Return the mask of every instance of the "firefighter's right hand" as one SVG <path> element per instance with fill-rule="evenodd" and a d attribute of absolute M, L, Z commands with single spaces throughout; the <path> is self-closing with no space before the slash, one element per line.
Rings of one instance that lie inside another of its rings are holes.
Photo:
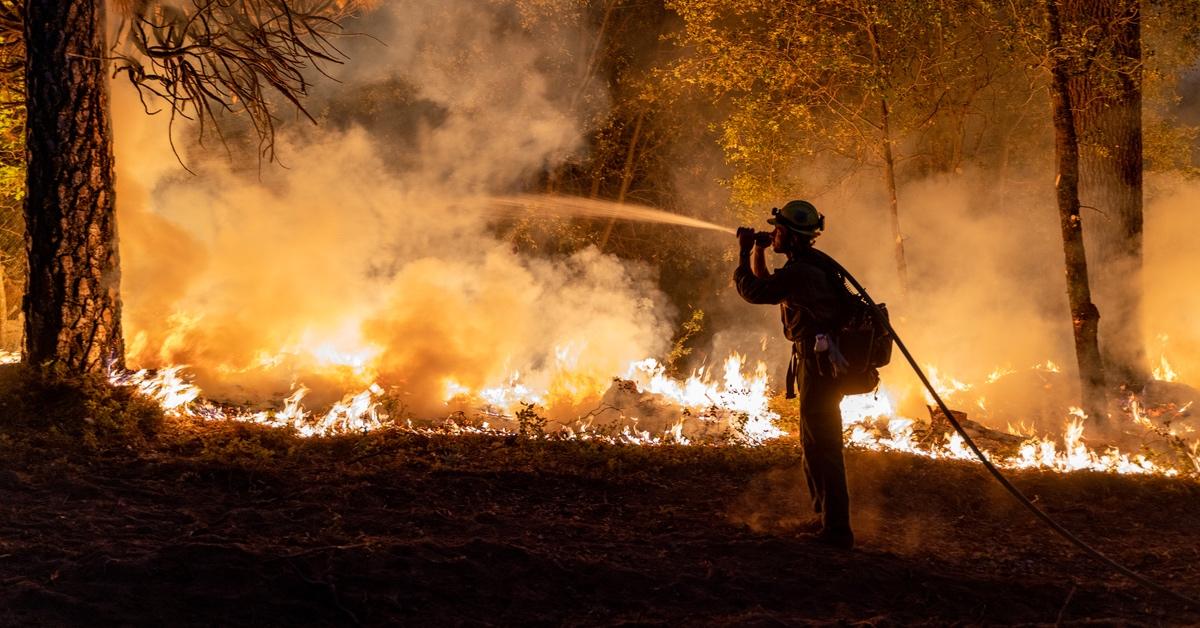
<path fill-rule="evenodd" d="M 736 232 L 736 236 L 739 244 L 740 250 L 744 252 L 748 252 L 754 247 L 756 238 L 756 233 L 754 229 L 749 227 L 739 227 Z"/>

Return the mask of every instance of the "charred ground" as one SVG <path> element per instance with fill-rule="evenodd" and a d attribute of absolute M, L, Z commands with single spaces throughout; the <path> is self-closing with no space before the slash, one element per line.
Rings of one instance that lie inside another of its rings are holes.
<path fill-rule="evenodd" d="M 1053 538 L 971 465 L 855 450 L 847 454 L 860 547 L 849 554 L 799 540 L 793 526 L 806 516 L 797 447 L 785 440 L 765 447 L 645 447 L 478 436 L 429 436 L 397 432 L 305 441 L 281 431 L 237 424 L 169 424 L 152 442 L 136 448 L 79 447 L 10 430 L 0 440 L 0 622 L 7 625 L 116 624 L 224 625 L 653 624 L 778 625 L 804 623 L 1034 623 L 1195 624 L 1200 615 L 1154 599 Z M 1194 523 L 1200 516 L 1200 488 L 1194 482 L 1093 474 L 1019 473 L 1013 479 L 1056 517 L 1115 557 L 1182 592 L 1200 592 L 1200 550 L 1194 540 Z"/>

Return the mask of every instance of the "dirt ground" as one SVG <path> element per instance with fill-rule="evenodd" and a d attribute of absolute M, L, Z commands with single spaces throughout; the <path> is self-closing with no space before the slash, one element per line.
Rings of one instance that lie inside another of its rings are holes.
<path fill-rule="evenodd" d="M 86 453 L 0 436 L 0 625 L 585 625 L 1032 624 L 1195 625 L 1200 614 L 1164 600 L 1109 572 L 1049 534 L 973 465 L 859 451 L 847 453 L 859 547 L 849 553 L 798 539 L 795 524 L 808 516 L 795 444 L 783 442 L 760 448 L 616 446 L 582 442 L 536 442 L 492 436 L 423 436 L 397 432 L 305 442 L 267 429 L 216 424 L 180 430 L 140 449 Z M 1200 596 L 1200 485 L 1192 481 L 1077 474 L 1020 473 L 1014 481 L 1067 526 L 1126 564 L 1181 592 Z"/>

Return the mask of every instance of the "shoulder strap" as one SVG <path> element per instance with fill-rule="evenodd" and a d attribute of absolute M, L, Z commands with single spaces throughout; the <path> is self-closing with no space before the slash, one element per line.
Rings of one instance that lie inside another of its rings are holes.
<path fill-rule="evenodd" d="M 844 273 L 840 264 L 826 253 L 814 247 L 810 247 L 806 250 L 807 258 L 824 271 L 832 278 L 835 284 L 849 301 L 857 302 L 859 298 L 852 289 L 845 277 Z"/>

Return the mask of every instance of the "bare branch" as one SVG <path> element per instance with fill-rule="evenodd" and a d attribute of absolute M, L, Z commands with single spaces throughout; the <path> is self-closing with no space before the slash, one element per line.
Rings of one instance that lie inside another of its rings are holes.
<path fill-rule="evenodd" d="M 324 65 L 344 63 L 346 56 L 330 41 L 343 33 L 339 22 L 350 15 L 357 4 L 324 0 L 188 0 L 182 3 L 157 0 L 130 2 L 117 39 L 124 51 L 113 48 L 114 76 L 124 74 L 139 91 L 148 114 L 153 100 L 165 102 L 172 130 L 178 118 L 199 121 L 201 143 L 210 124 L 225 143 L 217 122 L 218 111 L 246 115 L 259 140 L 260 156 L 273 162 L 277 118 L 272 111 L 271 97 L 281 97 L 310 120 L 314 119 L 302 103 L 311 86 L 306 73 L 312 69 L 328 77 Z M 6 17 L 0 2 L 0 29 Z"/>

